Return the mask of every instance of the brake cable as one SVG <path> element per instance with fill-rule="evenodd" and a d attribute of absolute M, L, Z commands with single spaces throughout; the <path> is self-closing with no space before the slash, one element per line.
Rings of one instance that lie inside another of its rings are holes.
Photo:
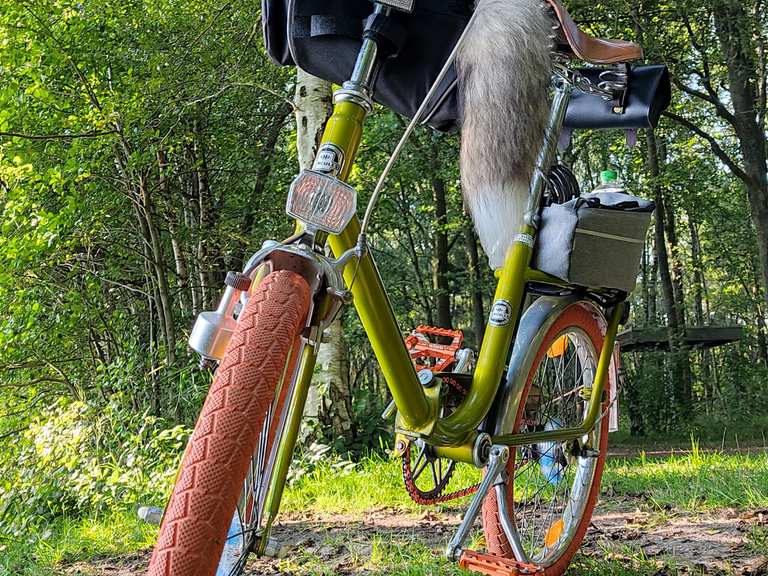
<path fill-rule="evenodd" d="M 375 207 L 388 177 L 403 150 L 405 145 L 414 131 L 446 76 L 455 60 L 477 16 L 477 10 L 475 10 L 468 23 L 441 70 L 391 155 L 380 177 L 368 203 L 362 223 L 358 243 L 361 248 L 365 243 L 365 236 Z"/>
<path fill-rule="evenodd" d="M 418 109 L 392 153 L 380 176 L 367 205 L 356 246 L 352 249 L 357 257 L 354 272 L 348 288 L 350 291 L 356 282 L 362 256 L 367 250 L 366 234 L 376 205 L 382 192 L 387 179 L 410 137 L 417 126 L 454 62 L 477 16 L 477 10 L 475 10 L 449 56 Z"/>

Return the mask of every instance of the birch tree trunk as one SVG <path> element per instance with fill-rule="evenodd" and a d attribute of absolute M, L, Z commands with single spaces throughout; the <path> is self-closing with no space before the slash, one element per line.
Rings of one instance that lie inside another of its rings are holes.
<path fill-rule="evenodd" d="M 349 436 L 352 430 L 352 417 L 348 354 L 341 317 L 325 332 L 324 341 L 319 350 L 317 363 L 318 367 L 309 394 L 305 410 L 305 417 L 315 420 L 322 425 L 330 427 L 334 439 Z M 312 167 L 324 126 L 332 111 L 330 83 L 310 75 L 297 67 L 297 83 L 294 101 L 297 130 L 297 147 L 300 169 L 308 169 Z"/>

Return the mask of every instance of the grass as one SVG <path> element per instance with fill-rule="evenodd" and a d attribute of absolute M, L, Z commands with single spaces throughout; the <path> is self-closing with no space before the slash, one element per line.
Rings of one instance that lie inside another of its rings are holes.
<path fill-rule="evenodd" d="M 0 544 L 0 576 L 48 576 L 56 574 L 55 568 L 59 566 L 92 559 L 98 557 L 122 555 L 145 549 L 153 545 L 158 529 L 141 521 L 134 512 L 119 511 L 105 516 L 79 519 L 62 518 L 42 530 L 33 532 L 28 542 L 10 541 Z"/>
<path fill-rule="evenodd" d="M 623 498 L 640 499 L 642 506 L 662 514 L 671 509 L 695 512 L 726 507 L 761 509 L 768 507 L 768 454 L 732 455 L 699 452 L 694 444 L 692 453 L 663 459 L 635 458 L 608 461 L 603 483 L 603 502 Z M 25 543 L 0 542 L 0 576 L 50 576 L 61 574 L 62 566 L 99 557 L 122 555 L 150 547 L 157 530 L 140 522 L 131 510 L 96 518 L 58 520 Z M 286 493 L 282 510 L 289 512 L 312 511 L 324 514 L 354 513 L 363 515 L 372 510 L 391 509 L 392 514 L 423 512 L 423 508 L 413 503 L 403 491 L 399 462 L 370 457 L 359 463 L 353 473 L 342 473 L 335 467 L 321 465 L 295 482 Z M 456 567 L 447 563 L 411 535 L 404 539 L 397 535 L 372 537 L 342 532 L 328 535 L 323 546 L 345 546 L 348 551 L 344 560 L 350 566 L 372 575 L 421 576 L 463 574 Z M 580 556 L 569 575 L 648 576 L 659 573 L 659 563 L 632 552 L 628 559 L 594 558 Z M 282 568 L 292 573 L 321 576 L 339 573 L 336 568 L 330 568 L 315 551 L 305 549 L 282 561 Z M 756 552 L 768 551 L 768 528 L 756 526 L 747 535 L 747 545 Z M 478 472 L 466 466 L 460 466 L 451 485 L 457 488 L 478 480 Z M 362 537 L 361 547 L 349 546 L 350 534 Z M 466 505 L 466 501 L 442 508 L 455 511 Z M 665 574 L 678 573 L 673 569 Z"/>
<path fill-rule="evenodd" d="M 586 557 L 582 555 L 577 557 L 568 572 L 568 576 L 672 576 L 681 573 L 687 576 L 693 575 L 697 576 L 705 573 L 698 570 L 678 570 L 673 559 L 670 558 L 654 561 L 637 556 L 632 558 L 606 558 Z"/>
<path fill-rule="evenodd" d="M 344 562 L 344 568 L 359 570 L 369 576 L 466 576 L 466 572 L 446 560 L 424 545 L 413 543 L 403 546 L 402 542 L 391 539 L 375 536 L 364 552 L 353 553 Z M 342 568 L 328 565 L 311 552 L 301 552 L 280 563 L 279 569 L 292 573 L 316 576 L 334 576 Z"/>
<path fill-rule="evenodd" d="M 752 526 L 746 536 L 749 549 L 756 553 L 765 553 L 768 549 L 768 527 L 762 526 Z"/>
<path fill-rule="evenodd" d="M 608 460 L 603 480 L 603 493 L 606 497 L 615 496 L 641 497 L 658 509 L 673 507 L 688 511 L 697 511 L 725 507 L 768 507 L 768 454 L 736 455 L 700 452 L 695 445 L 690 454 L 672 456 L 668 458 L 651 459 L 641 456 L 637 458 Z M 353 474 L 340 475 L 337 469 L 321 466 L 299 480 L 287 493 L 283 505 L 283 510 L 298 511 L 309 509 L 340 513 L 354 513 L 382 507 L 394 507 L 405 510 L 420 510 L 403 491 L 399 461 L 388 461 L 375 456 L 361 462 Z M 459 466 L 451 486 L 457 488 L 478 481 L 480 473 L 468 466 Z"/>
<path fill-rule="evenodd" d="M 768 453 L 749 455 L 727 455 L 719 453 L 700 452 L 695 443 L 690 454 L 662 459 L 648 459 L 643 455 L 635 459 L 619 461 L 610 461 L 603 483 L 604 495 L 642 496 L 659 507 L 670 506 L 688 511 L 698 511 L 723 507 L 768 507 Z"/>

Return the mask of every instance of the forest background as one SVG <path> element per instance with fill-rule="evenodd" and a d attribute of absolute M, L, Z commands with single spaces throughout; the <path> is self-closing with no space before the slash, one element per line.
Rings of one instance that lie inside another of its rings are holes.
<path fill-rule="evenodd" d="M 283 211 L 287 187 L 299 169 L 295 115 L 302 114 L 295 69 L 275 67 L 265 54 L 261 38 L 260 2 L 193 0 L 9 0 L 0 10 L 0 534 L 17 535 L 60 516 L 74 516 L 155 499 L 165 492 L 210 380 L 185 343 L 196 314 L 216 306 L 226 270 L 238 270 L 263 240 L 288 236 L 292 224 Z M 768 18 L 763 0 L 571 1 L 569 7 L 582 25 L 596 35 L 640 40 L 649 62 L 668 64 L 675 88 L 673 104 L 655 132 L 641 133 L 637 147 L 628 148 L 621 132 L 578 133 L 561 160 L 577 174 L 584 192 L 596 187 L 601 169 L 617 169 L 629 192 L 656 200 L 658 207 L 632 303 L 631 328 L 661 328 L 669 352 L 625 353 L 621 437 L 637 439 L 737 438 L 765 443 L 768 364 L 766 322 L 768 270 L 768 137 L 766 130 L 768 63 Z M 463 329 L 469 346 L 476 347 L 489 310 L 493 279 L 462 204 L 458 167 L 458 137 L 419 129 L 394 171 L 371 232 L 377 260 L 404 330 L 423 324 Z M 378 417 L 390 398 L 352 308 L 332 330 L 318 374 L 307 426 L 305 452 L 324 445 L 348 459 L 387 448 L 390 424 Z M 404 127 L 404 120 L 380 108 L 369 120 L 352 182 L 365 199 Z M 711 350 L 690 350 L 681 345 L 686 326 L 741 326 L 741 341 Z"/>

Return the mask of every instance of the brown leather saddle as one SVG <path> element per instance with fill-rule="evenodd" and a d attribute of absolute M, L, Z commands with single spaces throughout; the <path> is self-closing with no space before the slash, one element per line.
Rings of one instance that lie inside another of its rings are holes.
<path fill-rule="evenodd" d="M 596 38 L 580 30 L 577 25 L 567 11 L 558 0 L 546 0 L 553 10 L 560 24 L 561 39 L 560 44 L 560 49 L 572 54 L 584 61 L 595 64 L 613 64 L 633 61 L 641 59 L 644 53 L 640 46 L 632 42 L 620 40 L 611 40 Z"/>

